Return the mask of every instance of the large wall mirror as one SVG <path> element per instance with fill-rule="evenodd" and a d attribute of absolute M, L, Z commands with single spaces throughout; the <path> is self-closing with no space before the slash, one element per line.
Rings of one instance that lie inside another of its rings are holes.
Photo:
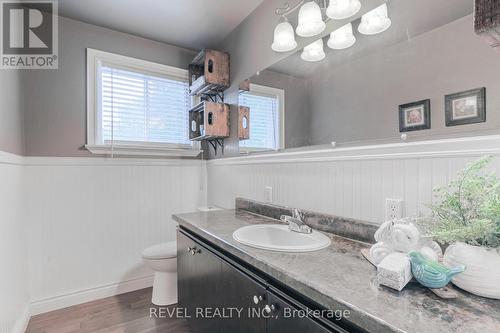
<path fill-rule="evenodd" d="M 345 19 L 346 26 L 305 49 L 296 50 L 284 59 L 250 77 L 248 87 L 240 92 L 239 103 L 250 108 L 250 139 L 240 141 L 240 152 L 256 152 L 315 146 L 324 147 L 335 141 L 337 147 L 399 142 L 404 139 L 410 141 L 448 138 L 462 136 L 493 134 L 500 128 L 500 55 L 473 32 L 473 0 L 392 0 L 385 7 L 392 24 L 384 31 L 376 34 L 366 34 L 365 27 L 360 27 L 361 19 L 350 22 Z"/>

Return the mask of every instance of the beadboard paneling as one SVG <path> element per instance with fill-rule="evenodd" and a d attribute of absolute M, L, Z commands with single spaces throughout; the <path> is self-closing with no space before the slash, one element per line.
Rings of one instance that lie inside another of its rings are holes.
<path fill-rule="evenodd" d="M 161 162 L 133 160 L 112 160 L 89 158 L 28 158 L 26 159 L 25 174 L 28 190 L 26 201 L 27 220 L 29 224 L 29 267 L 31 279 L 30 288 L 34 314 L 69 305 L 76 301 L 104 295 L 120 285 L 137 286 L 140 281 L 150 281 L 151 272 L 142 264 L 141 253 L 143 249 L 156 243 L 175 240 L 175 224 L 170 217 L 174 213 L 194 211 L 205 202 L 205 189 L 203 185 L 204 162 L 198 161 L 181 161 Z"/>
<path fill-rule="evenodd" d="M 27 226 L 22 214 L 23 210 L 22 205 L 24 201 L 23 176 L 24 168 L 22 164 L 22 159 L 15 155 L 0 152 L 0 333 L 21 333 L 25 330 L 29 317 L 28 270 L 27 265 L 26 236 Z"/>
<path fill-rule="evenodd" d="M 407 215 L 412 216 L 428 212 L 427 205 L 433 201 L 432 189 L 439 185 L 443 185 L 456 176 L 457 171 L 464 167 L 467 163 L 487 154 L 492 154 L 497 156 L 489 169 L 500 170 L 500 162 L 499 137 L 488 138 L 468 138 L 444 141 L 434 145 L 424 142 L 407 145 L 402 144 L 319 151 L 321 152 L 300 152 L 222 159 L 208 163 L 208 192 L 209 204 L 229 208 L 234 207 L 234 197 L 241 197 L 264 201 L 264 188 L 270 185 L 273 189 L 273 203 L 292 206 L 320 212 L 379 223 L 385 220 L 385 198 L 403 199 Z"/>

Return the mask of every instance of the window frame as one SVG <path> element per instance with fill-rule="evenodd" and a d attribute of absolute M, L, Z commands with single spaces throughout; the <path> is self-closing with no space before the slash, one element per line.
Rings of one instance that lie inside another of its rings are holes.
<path fill-rule="evenodd" d="M 99 94 L 100 84 L 98 69 L 100 64 L 118 68 L 171 79 L 179 79 L 188 83 L 188 70 L 152 62 L 135 58 L 102 51 L 89 48 L 87 48 L 87 117 L 87 144 L 84 146 L 92 153 L 98 155 L 129 155 L 152 156 L 183 156 L 192 157 L 196 156 L 201 152 L 199 143 L 195 142 L 186 145 L 180 144 L 157 143 L 133 141 L 114 141 L 110 144 L 104 142 L 102 138 L 102 131 Z M 192 96 L 192 105 L 195 105 L 196 99 Z"/>
<path fill-rule="evenodd" d="M 263 152 L 276 151 L 283 150 L 285 146 L 285 118 L 284 114 L 285 106 L 285 93 L 284 89 L 277 88 L 251 83 L 250 83 L 248 92 L 258 94 L 265 96 L 269 96 L 276 97 L 278 101 L 277 124 L 278 128 L 277 145 L 274 149 L 270 148 L 268 149 L 264 148 L 248 147 L 240 146 L 239 149 L 241 154 L 247 154 L 252 153 Z M 250 122 L 250 130 L 252 126 Z M 252 111 L 250 108 L 250 114 Z"/>

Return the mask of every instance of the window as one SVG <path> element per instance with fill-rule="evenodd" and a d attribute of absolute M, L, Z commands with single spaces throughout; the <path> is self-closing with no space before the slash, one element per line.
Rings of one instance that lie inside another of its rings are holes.
<path fill-rule="evenodd" d="M 255 151 L 276 150 L 284 148 L 284 90 L 254 84 L 250 84 L 250 91 L 241 93 L 239 97 L 239 105 L 250 107 L 250 139 L 240 141 L 240 151 L 245 152 Z"/>
<path fill-rule="evenodd" d="M 185 70 L 109 53 L 87 49 L 88 91 L 88 141 L 87 148 L 92 152 L 98 154 L 170 155 L 189 156 L 197 155 L 198 151 L 193 149 L 188 136 L 188 112 L 194 102 L 189 94 L 187 70 Z"/>

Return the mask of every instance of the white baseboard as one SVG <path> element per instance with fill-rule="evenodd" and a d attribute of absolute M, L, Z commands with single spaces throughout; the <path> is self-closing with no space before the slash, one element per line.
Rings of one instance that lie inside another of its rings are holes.
<path fill-rule="evenodd" d="M 29 303 L 25 308 L 22 314 L 18 319 L 13 327 L 11 332 L 4 332 L 7 333 L 25 333 L 29 321 L 31 316 Z"/>
<path fill-rule="evenodd" d="M 75 305 L 96 300 L 121 294 L 149 287 L 151 287 L 153 283 L 154 275 L 136 279 L 117 283 L 93 288 L 72 293 L 34 301 L 31 304 L 31 315 L 35 315 Z"/>

